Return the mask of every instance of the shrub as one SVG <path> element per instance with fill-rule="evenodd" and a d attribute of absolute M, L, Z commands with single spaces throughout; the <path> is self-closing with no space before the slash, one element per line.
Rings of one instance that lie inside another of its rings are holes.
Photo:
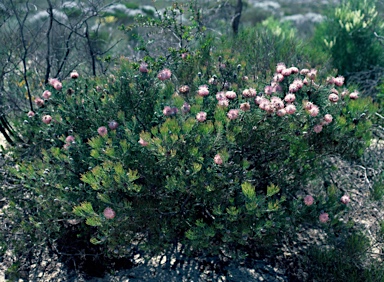
<path fill-rule="evenodd" d="M 6 211 L 13 223 L 13 232 L 21 235 L 12 242 L 19 257 L 27 250 L 45 243 L 65 252 L 91 249 L 89 243 L 98 246 L 95 252 L 102 258 L 127 257 L 135 251 L 133 245 L 144 251 L 157 253 L 174 244 L 183 243 L 193 255 L 219 255 L 223 257 L 242 258 L 263 247 L 271 248 L 276 239 L 296 235 L 295 227 L 301 224 L 312 224 L 326 228 L 343 225 L 338 218 L 348 206 L 340 202 L 341 189 L 328 178 L 329 167 L 328 159 L 334 155 L 349 159 L 359 158 L 370 141 L 371 116 L 377 108 L 369 99 L 358 98 L 358 92 L 343 88 L 343 77 L 320 79 L 316 69 L 286 67 L 283 63 L 260 70 L 260 78 L 249 79 L 249 71 L 238 58 L 223 57 L 224 50 L 211 51 L 216 42 L 211 36 L 198 41 L 203 48 L 192 49 L 196 46 L 190 43 L 187 56 L 183 56 L 185 49 L 171 48 L 169 58 L 146 56 L 141 64 L 122 58 L 111 76 L 88 79 L 81 75 L 61 81 L 53 80 L 46 88 L 53 94 L 40 105 L 34 115 L 30 113 L 14 124 L 24 141 L 8 151 L 9 176 L 16 185 L 3 191 L 10 204 Z M 313 201 L 304 200 L 305 195 L 312 195 Z"/>

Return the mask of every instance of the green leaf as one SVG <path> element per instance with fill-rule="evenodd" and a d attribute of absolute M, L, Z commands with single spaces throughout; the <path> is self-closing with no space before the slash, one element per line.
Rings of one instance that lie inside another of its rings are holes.
<path fill-rule="evenodd" d="M 138 176 L 138 172 L 137 170 L 133 170 L 129 169 L 128 174 L 128 178 L 129 182 L 132 182 L 140 178 L 139 174 Z"/>
<path fill-rule="evenodd" d="M 271 185 L 267 186 L 267 197 L 270 197 L 274 195 L 280 191 L 280 188 L 279 187 L 274 185 L 275 184 L 269 184 Z"/>
<path fill-rule="evenodd" d="M 95 245 L 98 245 L 103 243 L 103 242 L 93 237 L 90 239 L 90 242 Z"/>
<path fill-rule="evenodd" d="M 105 194 L 99 193 L 97 193 L 97 198 L 103 202 L 105 203 L 109 203 L 107 204 L 111 203 L 111 200 L 109 196 Z"/>
<path fill-rule="evenodd" d="M 246 197 L 248 199 L 252 201 L 254 201 L 256 198 L 255 187 L 250 184 L 251 183 L 246 182 L 241 185 L 243 193 Z"/>
<path fill-rule="evenodd" d="M 78 216 L 85 217 L 97 216 L 97 215 L 93 209 L 92 204 L 88 202 L 83 202 L 79 205 L 74 207 L 73 209 L 73 213 Z"/>
<path fill-rule="evenodd" d="M 102 223 L 99 217 L 97 216 L 93 216 L 95 217 L 90 217 L 86 219 L 86 224 L 92 226 L 101 226 L 102 224 Z"/>

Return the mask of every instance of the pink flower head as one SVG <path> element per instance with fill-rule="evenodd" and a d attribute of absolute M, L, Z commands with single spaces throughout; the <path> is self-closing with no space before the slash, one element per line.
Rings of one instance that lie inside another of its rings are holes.
<path fill-rule="evenodd" d="M 223 160 L 220 155 L 221 154 L 216 154 L 214 158 L 214 160 L 215 164 L 220 165 L 224 164 L 223 163 Z"/>
<path fill-rule="evenodd" d="M 281 92 L 283 90 L 281 85 L 280 85 L 276 82 L 272 81 L 274 82 L 271 82 L 272 90 L 273 93 L 277 92 Z"/>
<path fill-rule="evenodd" d="M 182 113 L 185 114 L 189 112 L 191 107 L 186 101 L 181 108 Z"/>
<path fill-rule="evenodd" d="M 320 133 L 321 132 L 323 128 L 321 124 L 317 124 L 319 125 L 315 125 L 313 129 L 314 132 L 316 133 Z"/>
<path fill-rule="evenodd" d="M 296 78 L 293 82 L 294 85 L 295 83 L 300 90 L 304 85 L 303 80 L 299 78 Z"/>
<path fill-rule="evenodd" d="M 100 136 L 105 136 L 108 132 L 107 128 L 104 126 L 100 126 L 102 127 L 99 127 L 97 131 Z"/>
<path fill-rule="evenodd" d="M 49 115 L 44 115 L 42 118 L 43 123 L 48 124 L 50 124 L 52 120 L 52 117 Z"/>
<path fill-rule="evenodd" d="M 282 117 L 286 115 L 287 113 L 285 109 L 283 108 L 284 109 L 279 109 L 276 111 L 276 115 L 279 115 L 277 116 Z"/>
<path fill-rule="evenodd" d="M 246 103 L 241 103 L 240 105 L 240 109 L 244 111 L 249 111 L 250 109 L 250 103 L 248 102 L 244 102 Z"/>
<path fill-rule="evenodd" d="M 139 67 L 139 72 L 144 73 L 148 73 L 148 64 L 144 63 L 141 63 Z"/>
<path fill-rule="evenodd" d="M 292 73 L 292 74 L 296 74 L 299 73 L 299 69 L 296 67 L 290 67 L 290 69 Z"/>
<path fill-rule="evenodd" d="M 283 69 L 281 72 L 282 75 L 285 76 L 289 76 L 293 73 L 292 72 L 291 68 L 285 68 L 287 69 Z"/>
<path fill-rule="evenodd" d="M 207 114 L 208 113 L 201 111 L 203 112 L 199 112 L 196 116 L 196 119 L 200 122 L 204 122 L 206 120 Z"/>
<path fill-rule="evenodd" d="M 304 197 L 304 201 L 305 205 L 310 206 L 314 203 L 314 199 L 313 196 L 309 195 L 308 195 Z"/>
<path fill-rule="evenodd" d="M 341 92 L 341 97 L 343 98 L 349 94 L 349 92 L 347 89 Z"/>
<path fill-rule="evenodd" d="M 336 90 L 338 89 L 332 88 L 330 91 L 330 92 L 338 95 L 340 93 Z"/>
<path fill-rule="evenodd" d="M 255 99 L 255 103 L 258 105 L 260 105 L 260 104 L 265 98 L 261 96 L 257 96 Z"/>
<path fill-rule="evenodd" d="M 265 85 L 264 92 L 266 95 L 271 95 L 273 92 L 273 87 L 269 85 L 267 85 L 266 87 Z"/>
<path fill-rule="evenodd" d="M 281 98 L 274 96 L 272 96 L 270 101 L 272 105 L 275 109 L 283 109 L 284 107 L 284 103 L 281 99 Z"/>
<path fill-rule="evenodd" d="M 273 81 L 278 82 L 282 82 L 284 80 L 284 76 L 280 73 L 278 73 L 274 75 L 273 80 Z"/>
<path fill-rule="evenodd" d="M 37 97 L 37 99 L 36 97 L 34 101 L 35 103 L 38 107 L 42 107 L 44 104 L 44 100 L 39 97 Z"/>
<path fill-rule="evenodd" d="M 218 103 L 219 106 L 222 107 L 228 107 L 229 105 L 229 100 L 227 99 L 222 99 L 224 100 L 219 100 Z"/>
<path fill-rule="evenodd" d="M 223 100 L 227 100 L 226 96 L 224 92 L 221 91 L 216 94 L 216 98 L 218 101 Z"/>
<path fill-rule="evenodd" d="M 79 76 L 78 72 L 75 70 L 74 70 L 70 73 L 70 77 L 73 79 L 77 79 Z"/>
<path fill-rule="evenodd" d="M 326 82 L 329 84 L 334 84 L 335 83 L 334 80 L 336 78 L 332 77 L 327 77 Z"/>
<path fill-rule="evenodd" d="M 291 104 L 287 104 L 289 105 L 286 105 L 285 109 L 288 115 L 289 114 L 294 114 L 296 112 L 296 108 L 295 105 Z"/>
<path fill-rule="evenodd" d="M 347 205 L 350 201 L 350 197 L 347 195 L 343 195 L 340 200 L 343 204 Z"/>
<path fill-rule="evenodd" d="M 113 219 L 115 216 L 116 215 L 114 210 L 112 208 L 108 207 L 104 209 L 103 214 L 106 219 Z"/>
<path fill-rule="evenodd" d="M 319 108 L 315 105 L 313 105 L 309 111 L 308 109 L 309 114 L 313 117 L 316 117 L 319 113 Z"/>
<path fill-rule="evenodd" d="M 278 63 L 276 67 L 276 71 L 277 73 L 281 73 L 285 68 L 286 70 L 286 65 L 284 63 L 280 62 L 281 63 Z"/>
<path fill-rule="evenodd" d="M 309 73 L 309 69 L 304 68 L 304 70 L 303 68 L 300 72 L 300 74 L 305 76 L 306 75 Z"/>
<path fill-rule="evenodd" d="M 303 79 L 303 84 L 305 85 L 309 85 L 310 83 L 308 79 L 306 78 Z"/>
<path fill-rule="evenodd" d="M 272 113 L 276 110 L 275 109 L 272 104 L 268 101 L 268 103 L 265 103 L 263 109 L 268 113 Z"/>
<path fill-rule="evenodd" d="M 47 90 L 45 90 L 42 95 L 43 98 L 47 100 L 51 97 L 51 92 Z"/>
<path fill-rule="evenodd" d="M 113 120 L 114 121 L 111 121 L 108 123 L 108 127 L 112 130 L 114 130 L 118 127 L 118 123 L 117 122 Z"/>
<path fill-rule="evenodd" d="M 227 117 L 231 120 L 237 119 L 238 118 L 239 110 L 235 109 L 231 109 L 227 114 Z"/>
<path fill-rule="evenodd" d="M 307 102 L 304 104 L 304 108 L 309 111 L 311 109 L 313 109 L 311 108 L 315 105 L 311 102 Z"/>
<path fill-rule="evenodd" d="M 350 93 L 349 98 L 353 100 L 358 99 L 358 95 L 359 95 L 358 91 L 355 90 L 354 92 Z"/>
<path fill-rule="evenodd" d="M 58 79 L 54 78 L 50 78 L 49 77 L 48 82 L 51 86 L 54 86 L 55 83 L 59 83 L 60 81 Z"/>
<path fill-rule="evenodd" d="M 327 114 L 324 116 L 324 120 L 325 124 L 330 124 L 331 123 L 333 119 L 332 115 L 328 114 Z"/>
<path fill-rule="evenodd" d="M 247 98 L 254 97 L 258 94 L 257 93 L 255 89 L 251 88 L 247 89 L 244 89 L 242 93 L 243 97 Z"/>
<path fill-rule="evenodd" d="M 287 103 L 292 103 L 294 102 L 296 98 L 294 94 L 287 94 L 284 99 Z"/>
<path fill-rule="evenodd" d="M 314 80 L 316 78 L 317 74 L 317 70 L 316 69 L 312 69 L 307 73 L 307 77 L 312 80 Z"/>
<path fill-rule="evenodd" d="M 27 117 L 32 117 L 36 114 L 32 111 L 29 111 L 27 115 L 29 116 Z"/>
<path fill-rule="evenodd" d="M 237 96 L 235 92 L 233 91 L 227 91 L 225 94 L 225 95 L 227 99 L 231 99 L 231 100 L 236 98 Z"/>
<path fill-rule="evenodd" d="M 180 93 L 185 94 L 189 93 L 190 89 L 188 85 L 184 85 L 180 87 L 179 90 Z"/>
<path fill-rule="evenodd" d="M 273 107 L 272 106 L 269 100 L 265 98 L 262 98 L 262 99 L 259 104 L 259 108 L 263 110 L 267 110 L 265 109 L 269 107 L 269 106 Z"/>
<path fill-rule="evenodd" d="M 73 143 L 75 140 L 74 136 L 70 135 L 66 137 L 65 142 L 68 144 Z"/>
<path fill-rule="evenodd" d="M 334 103 L 335 103 L 339 100 L 339 96 L 337 94 L 333 93 L 331 93 L 328 98 L 329 100 L 330 101 Z"/>
<path fill-rule="evenodd" d="M 159 80 L 163 81 L 167 80 L 171 78 L 172 73 L 169 69 L 165 68 L 166 69 L 161 70 L 158 74 L 157 76 Z"/>
<path fill-rule="evenodd" d="M 217 81 L 216 77 L 212 77 L 208 80 L 208 84 L 213 85 L 217 85 L 218 83 L 218 79 Z"/>
<path fill-rule="evenodd" d="M 183 60 L 187 59 L 188 55 L 188 53 L 184 52 L 186 53 L 182 53 L 181 56 L 181 57 Z"/>
<path fill-rule="evenodd" d="M 296 83 L 293 83 L 289 85 L 289 92 L 293 93 L 297 92 L 300 88 L 299 87 Z"/>
<path fill-rule="evenodd" d="M 145 147 L 149 145 L 149 143 L 140 137 L 140 138 L 138 142 L 141 146 Z"/>
<path fill-rule="evenodd" d="M 321 213 L 319 217 L 319 221 L 323 223 L 325 223 L 329 220 L 329 216 L 328 213 Z"/>
<path fill-rule="evenodd" d="M 171 107 L 167 106 L 165 106 L 163 110 L 163 114 L 166 116 L 169 116 L 173 114 L 173 111 Z"/>
<path fill-rule="evenodd" d="M 334 84 L 337 86 L 341 86 L 344 84 L 345 78 L 343 76 L 339 76 L 335 78 L 334 79 Z"/>
<path fill-rule="evenodd" d="M 201 85 L 203 86 L 199 86 L 197 93 L 198 95 L 203 97 L 209 95 L 209 93 L 208 86 L 206 85 Z"/>

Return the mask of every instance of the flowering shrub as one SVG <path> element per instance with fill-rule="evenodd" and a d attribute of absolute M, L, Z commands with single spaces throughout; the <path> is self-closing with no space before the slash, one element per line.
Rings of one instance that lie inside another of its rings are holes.
<path fill-rule="evenodd" d="M 129 256 L 131 242 L 138 241 L 141 248 L 156 251 L 176 242 L 181 242 L 207 254 L 225 253 L 240 257 L 249 247 L 268 244 L 269 240 L 281 235 L 293 222 L 286 222 L 286 216 L 291 216 L 296 224 L 309 220 L 316 224 L 340 224 L 337 219 L 339 212 L 345 209 L 350 199 L 334 186 L 326 187 L 322 180 L 328 168 L 327 157 L 334 155 L 350 158 L 358 157 L 370 141 L 370 116 L 375 108 L 368 100 L 353 98 L 340 82 L 341 77 L 318 81 L 317 71 L 279 65 L 269 81 L 252 82 L 243 79 L 245 73 L 227 84 L 227 73 L 214 75 L 215 84 L 208 75 L 205 82 L 199 74 L 181 87 L 170 69 L 153 69 L 154 65 L 148 64 L 144 73 L 141 65 L 122 60 L 120 68 L 108 81 L 85 79 L 79 74 L 62 82 L 57 81 L 46 89 L 52 93 L 34 114 L 28 113 L 24 122 L 18 126 L 25 144 L 12 150 L 13 162 L 10 173 L 19 179 L 20 188 L 5 193 L 12 202 L 8 212 L 11 216 L 19 216 L 22 224 L 14 227 L 32 236 L 31 241 L 55 241 L 63 239 L 68 232 L 76 233 L 81 240 L 100 246 L 107 256 Z M 314 194 L 324 188 L 329 190 L 327 198 Z M 309 192 L 307 186 L 315 180 L 317 188 Z M 330 94 L 338 98 L 329 99 Z"/>

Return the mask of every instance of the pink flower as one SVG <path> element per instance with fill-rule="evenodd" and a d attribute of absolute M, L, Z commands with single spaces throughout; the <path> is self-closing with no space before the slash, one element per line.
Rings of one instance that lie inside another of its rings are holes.
<path fill-rule="evenodd" d="M 334 84 L 338 86 L 342 86 L 344 84 L 345 78 L 343 76 L 339 76 L 335 78 L 334 77 L 333 83 L 334 81 Z"/>
<path fill-rule="evenodd" d="M 201 85 L 203 86 L 199 86 L 199 88 L 197 92 L 198 95 L 203 97 L 209 95 L 209 93 L 208 86 L 206 85 Z"/>
<path fill-rule="evenodd" d="M 355 90 L 354 92 L 350 93 L 349 98 L 353 100 L 358 99 L 358 95 L 359 95 L 358 91 Z"/>
<path fill-rule="evenodd" d="M 188 55 L 188 53 L 182 53 L 181 57 L 183 60 L 187 59 Z"/>
<path fill-rule="evenodd" d="M 280 85 L 276 82 L 273 81 L 271 84 L 272 88 L 272 91 L 273 93 L 278 92 L 282 92 L 282 88 L 281 85 Z"/>
<path fill-rule="evenodd" d="M 275 109 L 283 109 L 284 107 L 284 103 L 279 97 L 273 96 L 270 101 L 272 105 Z"/>
<path fill-rule="evenodd" d="M 321 132 L 323 128 L 322 125 L 319 124 L 314 126 L 313 131 L 316 133 L 320 133 Z"/>
<path fill-rule="evenodd" d="M 159 80 L 163 81 L 167 80 L 171 78 L 172 72 L 168 69 L 163 69 L 163 70 L 159 72 L 158 76 L 157 76 Z"/>
<path fill-rule="evenodd" d="M 100 136 L 105 136 L 108 132 L 107 128 L 104 126 L 100 126 L 102 127 L 99 127 L 97 131 Z"/>
<path fill-rule="evenodd" d="M 257 96 L 255 99 L 255 103 L 258 105 L 260 105 L 260 104 L 265 98 L 261 96 Z"/>
<path fill-rule="evenodd" d="M 291 104 L 287 104 L 289 105 L 286 105 L 285 109 L 288 115 L 289 114 L 294 114 L 296 112 L 296 108 L 295 105 Z"/>
<path fill-rule="evenodd" d="M 139 67 L 139 72 L 144 73 L 148 73 L 148 67 L 147 69 L 148 65 L 149 64 L 143 63 L 141 63 Z"/>
<path fill-rule="evenodd" d="M 218 101 L 223 100 L 227 100 L 227 99 L 224 92 L 220 91 L 222 92 L 218 92 L 216 95 L 216 98 Z"/>
<path fill-rule="evenodd" d="M 328 98 L 329 100 L 330 101 L 334 103 L 335 103 L 339 100 L 339 96 L 337 94 L 333 93 L 331 93 Z"/>
<path fill-rule="evenodd" d="M 66 137 L 65 141 L 67 144 L 72 143 L 76 140 L 75 139 L 74 136 L 70 135 Z"/>
<path fill-rule="evenodd" d="M 319 217 L 319 221 L 323 223 L 325 223 L 329 220 L 329 216 L 328 213 L 321 213 Z"/>
<path fill-rule="evenodd" d="M 282 75 L 285 76 L 290 76 L 292 74 L 292 70 L 289 68 L 285 68 L 287 69 L 283 69 L 281 72 Z"/>
<path fill-rule="evenodd" d="M 312 105 L 311 109 L 307 111 L 309 112 L 309 113 L 312 117 L 316 117 L 319 113 L 319 109 L 316 105 Z"/>
<path fill-rule="evenodd" d="M 114 121 L 110 121 L 108 125 L 108 126 L 111 130 L 115 130 L 118 126 L 118 123 L 117 122 L 113 120 Z"/>
<path fill-rule="evenodd" d="M 299 73 L 299 69 L 296 67 L 290 67 L 291 72 L 294 74 L 295 74 Z"/>
<path fill-rule="evenodd" d="M 294 94 L 287 94 L 284 99 L 287 103 L 291 103 L 295 101 L 295 97 L 296 98 Z"/>
<path fill-rule="evenodd" d="M 278 63 L 276 67 L 276 71 L 277 73 L 281 73 L 285 68 L 286 70 L 286 66 L 285 64 L 281 62 L 282 63 Z"/>
<path fill-rule="evenodd" d="M 304 106 L 305 109 L 309 111 L 311 109 L 313 109 L 311 108 L 315 105 L 311 102 L 306 102 Z"/>
<path fill-rule="evenodd" d="M 105 217 L 107 219 L 113 219 L 115 216 L 116 215 L 114 210 L 112 208 L 108 207 L 103 211 L 104 218 Z"/>
<path fill-rule="evenodd" d="M 257 93 L 255 89 L 251 88 L 247 89 L 244 89 L 242 93 L 243 97 L 247 98 L 254 97 L 258 94 Z"/>
<path fill-rule="evenodd" d="M 300 88 L 299 87 L 296 83 L 293 83 L 289 85 L 289 92 L 293 93 L 297 92 Z"/>
<path fill-rule="evenodd" d="M 333 119 L 332 115 L 328 114 L 327 114 L 324 116 L 324 120 L 325 124 L 330 124 L 331 123 Z"/>
<path fill-rule="evenodd" d="M 215 164 L 220 165 L 224 164 L 223 163 L 223 160 L 219 154 L 216 154 L 214 158 L 214 160 Z"/>
<path fill-rule="evenodd" d="M 244 102 L 246 103 L 241 103 L 240 105 L 240 109 L 244 111 L 249 111 L 250 110 L 250 106 L 249 102 Z"/>
<path fill-rule="evenodd" d="M 330 92 L 338 95 L 340 93 L 334 88 L 333 87 L 330 91 Z"/>
<path fill-rule="evenodd" d="M 226 98 L 229 99 L 235 99 L 237 96 L 235 92 L 233 91 L 227 91 L 225 94 Z"/>
<path fill-rule="evenodd" d="M 280 73 L 278 73 L 274 75 L 273 80 L 273 81 L 278 82 L 282 82 L 284 80 L 284 76 Z"/>
<path fill-rule="evenodd" d="M 217 79 L 215 78 L 217 77 L 212 77 L 208 80 L 208 84 L 213 85 L 217 85 L 218 83 Z"/>
<path fill-rule="evenodd" d="M 141 146 L 145 147 L 149 145 L 149 143 L 148 142 L 144 140 L 140 137 L 139 141 L 138 142 Z"/>
<path fill-rule="evenodd" d="M 236 109 L 232 109 L 227 113 L 227 117 L 231 120 L 237 119 L 238 117 L 239 111 Z"/>
<path fill-rule="evenodd" d="M 271 95 L 273 92 L 273 87 L 269 85 L 267 85 L 266 87 L 265 85 L 264 92 L 266 95 Z"/>
<path fill-rule="evenodd" d="M 42 95 L 43 98 L 47 100 L 51 97 L 51 92 L 47 90 L 45 90 Z"/>
<path fill-rule="evenodd" d="M 310 206 L 314 203 L 314 199 L 313 196 L 309 195 L 308 195 L 304 197 L 304 201 L 305 205 Z"/>
<path fill-rule="evenodd" d="M 347 205 L 350 201 L 350 197 L 347 195 L 343 195 L 340 200 L 343 204 Z"/>
<path fill-rule="evenodd" d="M 44 115 L 42 118 L 43 123 L 48 124 L 50 124 L 52 120 L 52 117 L 49 115 Z"/>
<path fill-rule="evenodd" d="M 218 101 L 218 105 L 221 107 L 228 107 L 229 105 L 229 100 L 227 99 L 223 99 L 225 100 L 220 100 Z"/>
<path fill-rule="evenodd" d="M 207 114 L 208 113 L 201 111 L 203 112 L 199 112 L 196 116 L 196 119 L 200 122 L 204 122 L 206 120 Z"/>
<path fill-rule="evenodd" d="M 185 102 L 181 108 L 182 113 L 185 114 L 189 112 L 191 107 L 188 103 Z"/>
<path fill-rule="evenodd" d="M 163 110 L 163 114 L 166 116 L 169 116 L 173 114 L 173 111 L 171 107 L 167 106 L 165 106 Z"/>
<path fill-rule="evenodd" d="M 285 109 L 278 109 L 276 113 L 279 117 L 282 117 L 286 115 L 287 113 Z"/>
<path fill-rule="evenodd" d="M 36 114 L 32 111 L 29 111 L 27 115 L 29 116 L 27 117 L 32 117 Z"/>
<path fill-rule="evenodd" d="M 341 97 L 343 98 L 349 94 L 349 92 L 347 89 L 341 92 Z"/>
<path fill-rule="evenodd" d="M 307 77 L 312 80 L 314 80 L 316 78 L 317 74 L 317 70 L 316 69 L 312 69 L 307 73 Z"/>
<path fill-rule="evenodd" d="M 60 91 L 62 88 L 62 83 L 60 82 L 58 82 L 54 84 L 53 87 L 58 91 Z"/>
<path fill-rule="evenodd" d="M 38 107 L 42 107 L 44 104 L 44 100 L 38 97 L 37 98 L 36 97 L 34 101 L 35 103 Z"/>
<path fill-rule="evenodd" d="M 48 82 L 51 86 L 54 86 L 54 84 L 60 82 L 58 79 L 54 78 L 50 78 L 49 77 Z"/>
<path fill-rule="evenodd" d="M 75 70 L 74 70 L 70 73 L 70 77 L 73 79 L 77 79 L 79 76 L 78 72 Z"/>
<path fill-rule="evenodd" d="M 180 87 L 179 90 L 180 93 L 185 94 L 189 93 L 190 89 L 188 85 L 184 85 Z"/>
<path fill-rule="evenodd" d="M 309 69 L 305 69 L 305 68 L 301 70 L 300 73 L 300 74 L 305 76 L 306 75 L 309 73 Z"/>

